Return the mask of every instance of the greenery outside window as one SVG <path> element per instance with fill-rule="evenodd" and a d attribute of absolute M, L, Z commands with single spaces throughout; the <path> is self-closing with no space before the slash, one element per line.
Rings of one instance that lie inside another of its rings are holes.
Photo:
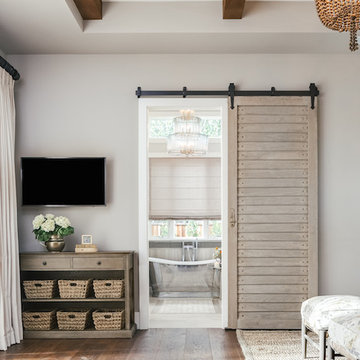
<path fill-rule="evenodd" d="M 222 225 L 220 220 L 209 220 L 208 222 L 208 226 L 209 238 L 214 239 L 221 238 L 222 234 Z"/>
<path fill-rule="evenodd" d="M 175 224 L 175 237 L 180 238 L 202 238 L 203 236 L 203 221 L 191 220 L 183 220 L 181 221 L 176 221 Z"/>
<path fill-rule="evenodd" d="M 168 238 L 169 234 L 169 221 L 152 221 L 151 226 L 151 237 L 154 238 Z"/>
<path fill-rule="evenodd" d="M 166 138 L 174 132 L 173 123 L 173 118 L 166 119 L 162 119 L 152 118 L 150 121 L 150 132 L 149 137 L 157 139 Z M 202 117 L 203 122 L 201 128 L 201 133 L 208 136 L 210 138 L 221 138 L 221 118 L 210 118 Z"/>

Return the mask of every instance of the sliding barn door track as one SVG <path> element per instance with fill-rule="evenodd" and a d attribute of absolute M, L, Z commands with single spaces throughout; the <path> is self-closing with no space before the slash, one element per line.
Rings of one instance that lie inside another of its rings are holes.
<path fill-rule="evenodd" d="M 234 83 L 230 83 L 228 89 L 224 91 L 222 90 L 206 90 L 202 91 L 194 90 L 188 90 L 187 87 L 183 87 L 183 89 L 179 91 L 173 90 L 166 91 L 158 90 L 144 90 L 140 87 L 138 87 L 135 93 L 138 98 L 144 97 L 148 97 L 173 96 L 181 96 L 185 98 L 189 96 L 203 96 L 207 97 L 210 96 L 221 97 L 225 96 L 230 98 L 231 102 L 231 109 L 234 109 L 234 97 L 237 96 L 311 96 L 311 109 L 315 109 L 315 97 L 319 95 L 319 91 L 315 84 L 316 83 L 310 83 L 309 90 L 301 91 L 280 91 L 275 89 L 275 87 L 271 87 L 271 90 L 264 90 L 266 91 L 258 90 L 254 90 L 250 91 L 244 90 L 236 90 L 236 87 Z"/>

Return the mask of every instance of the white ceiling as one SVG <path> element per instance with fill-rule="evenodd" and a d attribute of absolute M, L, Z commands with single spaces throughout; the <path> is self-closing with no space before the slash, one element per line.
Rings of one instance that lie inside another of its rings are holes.
<path fill-rule="evenodd" d="M 103 20 L 82 21 L 72 0 L 23 0 L 19 7 L 19 1 L 9 0 L 1 0 L 0 23 L 0 49 L 9 54 L 45 54 L 64 53 L 68 54 L 91 53 L 97 54 L 106 53 L 215 53 L 348 53 L 348 33 L 340 34 L 326 29 L 319 21 L 313 1 L 246 1 L 243 20 L 223 20 L 221 0 L 199 1 L 154 1 L 146 0 L 140 1 L 106 0 L 103 5 Z"/>

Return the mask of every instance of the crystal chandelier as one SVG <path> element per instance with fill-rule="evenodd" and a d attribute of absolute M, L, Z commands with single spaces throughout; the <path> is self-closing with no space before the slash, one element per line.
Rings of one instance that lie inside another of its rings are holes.
<path fill-rule="evenodd" d="M 318 14 L 321 21 L 325 26 L 329 28 L 340 32 L 349 31 L 350 33 L 350 50 L 354 51 L 358 50 L 357 31 L 359 30 L 360 12 L 360 0 L 315 0 Z"/>
<path fill-rule="evenodd" d="M 169 154 L 177 155 L 198 156 L 206 154 L 208 147 L 208 136 L 201 134 L 201 119 L 194 116 L 194 110 L 180 110 L 181 116 L 173 118 L 174 133 L 168 136 L 167 141 L 167 150 Z"/>

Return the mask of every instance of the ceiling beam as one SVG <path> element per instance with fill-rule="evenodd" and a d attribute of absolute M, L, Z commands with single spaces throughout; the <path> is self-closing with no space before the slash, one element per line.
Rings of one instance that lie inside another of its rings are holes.
<path fill-rule="evenodd" d="M 245 3 L 245 0 L 223 0 L 223 19 L 241 19 L 242 17 L 244 7 Z"/>
<path fill-rule="evenodd" d="M 102 0 L 74 0 L 74 2 L 78 9 L 84 21 L 85 20 L 97 20 L 102 19 Z"/>

